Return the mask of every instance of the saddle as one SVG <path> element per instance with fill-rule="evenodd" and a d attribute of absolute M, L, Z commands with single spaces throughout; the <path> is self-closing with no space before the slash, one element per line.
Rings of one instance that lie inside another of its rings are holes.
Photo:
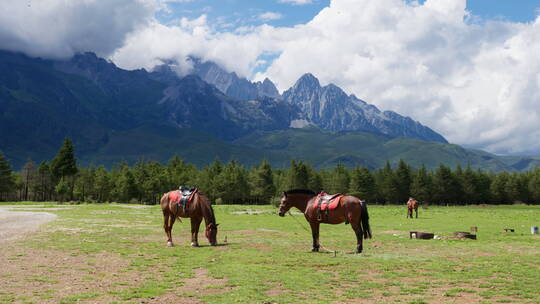
<path fill-rule="evenodd" d="M 177 214 L 178 212 L 178 208 L 180 208 L 181 207 L 185 215 L 188 215 L 188 209 L 189 205 L 192 201 L 194 196 L 198 191 L 198 188 L 191 188 L 184 186 L 180 186 L 178 190 L 171 192 L 169 197 L 170 201 L 171 201 L 176 204 L 177 208 Z"/>
<path fill-rule="evenodd" d="M 321 192 L 316 196 L 315 201 L 314 208 L 316 208 L 318 217 L 317 218 L 318 221 L 322 222 L 325 215 L 328 220 L 329 211 L 335 210 L 339 204 L 340 200 L 344 195 L 340 194 L 341 193 L 330 195 L 324 192 Z"/>

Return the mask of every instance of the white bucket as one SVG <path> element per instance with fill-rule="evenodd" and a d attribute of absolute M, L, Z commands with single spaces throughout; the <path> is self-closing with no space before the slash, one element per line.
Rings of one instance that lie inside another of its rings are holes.
<path fill-rule="evenodd" d="M 531 229 L 531 234 L 538 234 L 539 232 L 539 227 L 537 226 L 532 226 Z"/>

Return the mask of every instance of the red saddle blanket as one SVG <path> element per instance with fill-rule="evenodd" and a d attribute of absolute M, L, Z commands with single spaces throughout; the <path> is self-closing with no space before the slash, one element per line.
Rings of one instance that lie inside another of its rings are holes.
<path fill-rule="evenodd" d="M 345 195 L 339 194 L 329 195 L 323 192 L 320 192 L 315 199 L 314 209 L 320 208 L 320 210 L 324 211 L 328 209 L 328 210 L 332 210 L 336 209 L 340 201 L 340 199 Z"/>
<path fill-rule="evenodd" d="M 189 195 L 185 195 L 180 191 L 179 190 L 171 191 L 169 194 L 169 200 L 174 203 L 179 203 L 183 200 L 187 200 L 186 201 L 185 203 L 186 207 L 190 204 L 193 199 L 194 195 L 197 191 L 197 189 L 195 189 L 195 190 L 188 194 Z"/>

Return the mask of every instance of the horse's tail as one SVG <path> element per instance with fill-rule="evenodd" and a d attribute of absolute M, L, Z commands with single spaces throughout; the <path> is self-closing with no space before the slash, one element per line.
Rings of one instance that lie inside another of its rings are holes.
<path fill-rule="evenodd" d="M 372 234 L 371 229 L 369 223 L 369 216 L 367 208 L 367 203 L 363 200 L 360 201 L 361 206 L 360 223 L 361 224 L 364 236 L 364 239 L 372 238 Z"/>

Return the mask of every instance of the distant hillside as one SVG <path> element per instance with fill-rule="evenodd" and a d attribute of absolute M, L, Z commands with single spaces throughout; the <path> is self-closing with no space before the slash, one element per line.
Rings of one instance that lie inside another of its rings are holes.
<path fill-rule="evenodd" d="M 493 171 L 520 171 L 520 167 L 513 167 L 513 163 L 504 158 L 482 151 L 468 150 L 456 145 L 432 142 L 406 138 L 396 138 L 364 132 L 338 132 L 326 131 L 311 127 L 310 128 L 269 131 L 260 131 L 238 139 L 231 143 L 198 131 L 160 126 L 145 126 L 131 130 L 116 132 L 109 137 L 109 141 L 95 152 L 80 157 L 84 164 L 104 164 L 109 165 L 122 160 L 132 163 L 142 158 L 164 162 L 176 155 L 201 167 L 217 159 L 224 162 L 236 160 L 247 166 L 257 166 L 262 159 L 267 159 L 275 167 L 282 168 L 289 167 L 291 159 L 305 160 L 317 168 L 329 168 L 341 163 L 349 167 L 362 165 L 373 169 L 383 167 L 387 160 L 395 165 L 401 158 L 414 167 L 419 167 L 423 164 L 430 169 L 437 168 L 441 163 L 453 168 L 459 165 Z M 139 139 L 146 138 L 145 142 Z"/>
<path fill-rule="evenodd" d="M 142 158 L 164 162 L 176 154 L 201 167 L 217 158 L 226 161 L 234 159 L 246 165 L 255 165 L 265 158 L 276 167 L 287 167 L 291 159 L 305 160 L 320 168 L 342 163 L 348 166 L 362 165 L 374 168 L 382 167 L 387 160 L 395 162 L 401 158 L 414 166 L 425 164 L 432 169 L 442 163 L 451 166 L 459 164 L 492 170 L 526 170 L 539 166 L 540 158 L 500 157 L 481 151 L 467 150 L 455 145 L 447 144 L 443 137 L 412 119 L 389 111 L 381 111 L 333 85 L 321 87 L 314 75 L 306 74 L 291 88 L 282 95 L 276 95 L 275 87 L 269 82 L 253 83 L 223 71 L 209 63 L 201 71 L 207 79 L 212 79 L 230 94 L 239 94 L 244 86 L 258 99 L 241 99 L 226 95 L 214 85 L 206 82 L 195 74 L 180 78 L 166 65 L 153 72 L 142 70 L 126 71 L 91 53 L 79 54 L 68 60 L 60 61 L 31 58 L 22 54 L 0 51 L 0 149 L 17 170 L 30 158 L 37 162 L 52 159 L 67 136 L 72 138 L 82 164 L 109 165 L 124 160 L 132 162 Z"/>
<path fill-rule="evenodd" d="M 492 171 L 513 171 L 519 169 L 512 167 L 511 163 L 506 163 L 497 156 L 486 152 L 465 149 L 457 145 L 426 141 L 408 138 L 397 138 L 365 132 L 335 132 L 319 130 L 314 128 L 306 128 L 267 132 L 258 132 L 234 141 L 235 143 L 274 152 L 282 152 L 287 151 L 291 157 L 305 160 L 320 168 L 335 166 L 338 162 L 350 166 L 362 165 L 371 168 L 379 168 L 384 166 L 387 160 L 394 164 L 402 159 L 414 167 L 419 167 L 423 164 L 429 168 L 435 168 L 442 164 L 452 167 L 459 165 L 465 166 L 470 165 L 474 168 L 481 168 Z"/>

